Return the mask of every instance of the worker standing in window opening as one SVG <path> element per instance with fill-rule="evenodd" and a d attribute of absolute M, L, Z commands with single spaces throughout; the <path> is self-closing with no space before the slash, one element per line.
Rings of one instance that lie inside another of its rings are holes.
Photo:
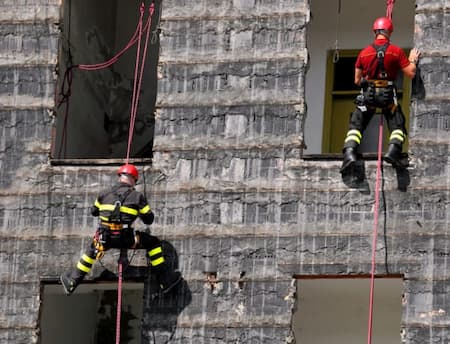
<path fill-rule="evenodd" d="M 350 118 L 349 129 L 345 139 L 343 151 L 344 156 L 340 172 L 344 174 L 357 160 L 357 149 L 361 142 L 363 134 L 377 108 L 381 108 L 383 114 L 387 122 L 390 131 L 389 146 L 383 159 L 395 167 L 399 165 L 403 144 L 406 138 L 405 118 L 400 106 L 397 102 L 395 81 L 400 70 L 411 79 L 415 77 L 416 67 L 420 54 L 419 50 L 414 48 L 410 51 L 408 59 L 402 48 L 390 43 L 390 37 L 393 31 L 392 21 L 386 17 L 380 17 L 375 20 L 373 26 L 375 37 L 374 42 L 359 53 L 355 66 L 354 83 L 361 87 L 361 92 L 355 99 L 356 107 Z"/>
<path fill-rule="evenodd" d="M 132 224 L 139 216 L 144 224 L 153 224 L 154 215 L 145 197 L 142 193 L 135 190 L 135 185 L 138 179 L 138 172 L 135 166 L 131 164 L 125 164 L 119 168 L 118 173 L 119 178 L 118 184 L 98 196 L 91 210 L 93 216 L 99 217 L 99 226 L 92 241 L 74 268 L 62 274 L 60 280 L 67 295 L 72 294 L 76 288 L 90 271 L 97 259 L 101 258 L 106 250 L 113 248 L 146 249 L 152 270 L 155 274 L 162 292 L 166 293 L 174 287 L 181 279 L 180 273 L 171 269 L 165 260 L 160 240 L 156 237 L 144 232 L 134 230 Z"/>

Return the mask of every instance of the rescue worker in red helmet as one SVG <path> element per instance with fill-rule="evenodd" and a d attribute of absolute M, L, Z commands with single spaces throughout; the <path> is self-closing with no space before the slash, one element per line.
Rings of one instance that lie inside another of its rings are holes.
<path fill-rule="evenodd" d="M 156 237 L 141 231 L 135 231 L 132 226 L 133 222 L 139 217 L 144 223 L 149 225 L 153 223 L 154 215 L 143 193 L 135 191 L 135 185 L 138 179 L 138 172 L 135 166 L 131 164 L 125 164 L 119 168 L 118 173 L 119 179 L 117 185 L 100 194 L 91 209 L 92 216 L 99 217 L 99 226 L 92 241 L 87 248 L 75 267 L 59 276 L 67 296 L 71 294 L 90 271 L 97 259 L 103 256 L 104 252 L 111 248 L 145 249 L 152 268 L 152 272 L 156 274 L 162 292 L 166 293 L 176 285 L 181 279 L 181 275 L 178 271 L 174 271 L 170 268 L 165 260 L 160 240 Z"/>
<path fill-rule="evenodd" d="M 363 134 L 375 112 L 377 108 L 380 108 L 387 122 L 390 131 L 389 146 L 383 159 L 395 167 L 399 165 L 403 144 L 406 138 L 405 118 L 400 106 L 397 102 L 395 83 L 400 70 L 410 79 L 414 78 L 416 71 L 416 66 L 420 53 L 415 47 L 411 50 L 408 58 L 403 50 L 399 47 L 390 43 L 390 37 L 394 29 L 391 19 L 384 17 L 380 17 L 373 22 L 373 31 L 375 35 L 375 41 L 360 52 L 355 65 L 354 83 L 361 87 L 361 92 L 355 100 L 356 108 L 350 117 L 349 129 L 345 138 L 343 151 L 344 157 L 340 172 L 345 173 L 357 160 L 357 149 L 361 142 Z"/>

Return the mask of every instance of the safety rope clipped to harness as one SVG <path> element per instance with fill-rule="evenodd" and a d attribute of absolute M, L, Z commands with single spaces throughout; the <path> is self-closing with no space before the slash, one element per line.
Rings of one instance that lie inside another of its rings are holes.
<path fill-rule="evenodd" d="M 373 315 L 374 299 L 374 291 L 375 287 L 374 283 L 376 266 L 376 247 L 378 232 L 379 205 L 380 195 L 381 176 L 382 168 L 382 158 L 383 136 L 383 116 L 380 114 L 379 133 L 378 143 L 377 162 L 376 180 L 375 191 L 374 218 L 373 226 L 372 241 L 371 269 L 370 290 L 369 311 L 367 344 L 372 344 Z"/>
<path fill-rule="evenodd" d="M 372 344 L 373 320 L 374 299 L 375 289 L 375 282 L 374 284 L 376 268 L 376 247 L 378 232 L 379 206 L 382 171 L 383 166 L 382 163 L 383 131 L 383 116 L 380 114 L 379 133 L 378 143 L 377 162 L 376 180 L 375 191 L 374 217 L 372 239 L 371 268 L 370 288 L 369 305 L 368 327 L 367 344 Z M 387 8 L 386 13 L 387 18 L 391 19 L 395 0 L 387 0 L 386 3 Z"/>
<path fill-rule="evenodd" d="M 120 344 L 121 324 L 121 313 L 122 295 L 122 291 L 123 269 L 123 265 L 127 263 L 128 259 L 127 254 L 127 249 L 121 249 L 120 251 L 120 255 L 118 261 L 118 295 L 117 302 L 116 325 L 116 344 Z"/>

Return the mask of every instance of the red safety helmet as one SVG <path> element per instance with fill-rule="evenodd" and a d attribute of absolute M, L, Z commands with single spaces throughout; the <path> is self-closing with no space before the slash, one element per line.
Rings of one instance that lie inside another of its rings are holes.
<path fill-rule="evenodd" d="M 130 164 L 123 164 L 119 169 L 117 173 L 119 175 L 124 174 L 131 175 L 137 182 L 138 178 L 138 171 L 136 167 L 134 165 Z"/>
<path fill-rule="evenodd" d="M 380 17 L 375 20 L 373 24 L 373 31 L 380 30 L 384 30 L 388 32 L 389 32 L 390 35 L 393 31 L 393 24 L 391 20 L 389 18 L 385 17 Z"/>

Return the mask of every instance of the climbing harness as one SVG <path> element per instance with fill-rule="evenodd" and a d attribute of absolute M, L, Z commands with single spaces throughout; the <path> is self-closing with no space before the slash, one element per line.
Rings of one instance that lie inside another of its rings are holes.
<path fill-rule="evenodd" d="M 393 81 L 388 80 L 388 76 L 384 64 L 384 60 L 386 51 L 389 46 L 389 42 L 381 45 L 372 44 L 372 48 L 376 51 L 377 62 L 376 67 L 372 66 L 371 67 L 368 72 L 369 77 L 374 77 L 365 82 L 366 86 L 363 90 L 364 97 L 369 105 L 384 108 L 389 107 L 391 112 L 394 113 L 398 104 L 396 94 L 396 88 Z"/>
<path fill-rule="evenodd" d="M 376 50 L 377 60 L 377 66 L 375 71 L 376 72 L 372 74 L 378 79 L 383 80 L 387 79 L 387 73 L 384 66 L 384 60 L 386 51 L 389 45 L 389 42 L 386 43 L 382 45 L 378 45 L 372 44 L 372 47 Z"/>
<path fill-rule="evenodd" d="M 373 320 L 374 294 L 375 290 L 375 283 L 374 283 L 376 268 L 376 247 L 378 231 L 379 202 L 380 198 L 380 190 L 382 170 L 382 157 L 383 135 L 383 117 L 381 114 L 380 118 L 378 143 L 377 164 L 376 179 L 374 213 L 374 218 L 372 238 L 372 247 L 371 270 L 370 287 L 369 308 L 368 325 L 367 344 L 372 344 Z M 395 0 L 387 0 L 386 3 L 387 8 L 386 13 L 386 17 L 391 19 Z"/>

